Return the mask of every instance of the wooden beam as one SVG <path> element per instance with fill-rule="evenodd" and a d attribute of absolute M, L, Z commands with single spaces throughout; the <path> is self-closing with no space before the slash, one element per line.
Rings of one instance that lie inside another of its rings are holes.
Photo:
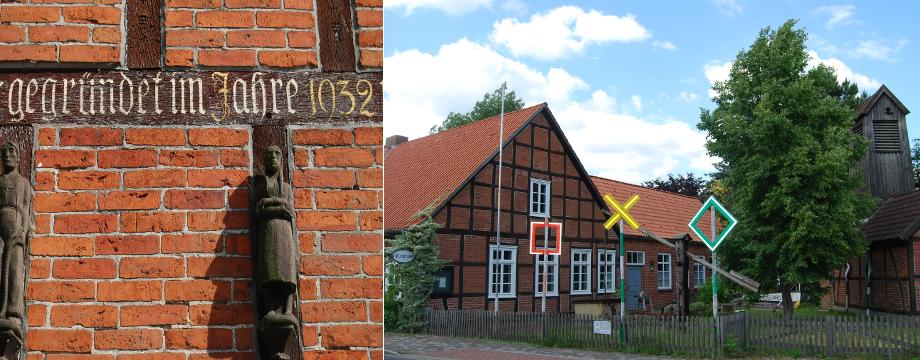
<path fill-rule="evenodd" d="M 163 6 L 163 0 L 127 0 L 126 7 L 126 30 L 127 34 L 126 57 L 127 67 L 131 69 L 151 69 L 160 68 L 162 64 L 162 37 L 161 14 Z"/>
<path fill-rule="evenodd" d="M 349 0 L 316 0 L 318 22 L 317 26 L 318 32 L 321 69 L 324 72 L 352 72 L 357 70 L 356 59 L 356 47 L 353 28 L 352 7 Z"/>

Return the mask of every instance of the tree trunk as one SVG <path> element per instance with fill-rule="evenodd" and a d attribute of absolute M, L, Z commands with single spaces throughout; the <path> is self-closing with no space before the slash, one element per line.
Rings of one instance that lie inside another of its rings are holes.
<path fill-rule="evenodd" d="M 793 287 L 789 285 L 783 285 L 781 290 L 782 296 L 782 304 L 784 312 L 784 318 L 787 320 L 792 320 L 793 314 L 794 309 L 792 300 L 791 291 Z"/>

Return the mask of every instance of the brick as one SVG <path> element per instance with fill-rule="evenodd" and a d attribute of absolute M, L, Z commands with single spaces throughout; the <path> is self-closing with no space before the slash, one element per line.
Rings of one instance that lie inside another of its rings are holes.
<path fill-rule="evenodd" d="M 120 52 L 118 47 L 87 45 L 60 45 L 60 62 L 67 62 L 103 63 L 118 62 L 120 59 Z"/>
<path fill-rule="evenodd" d="M 97 296 L 97 300 L 102 301 L 124 302 L 125 301 L 157 301 L 162 300 L 162 282 L 158 280 L 152 281 L 147 280 L 141 281 L 131 281 L 117 280 L 119 281 L 101 282 L 98 283 Z"/>
<path fill-rule="evenodd" d="M 103 150 L 99 151 L 99 166 L 103 168 L 126 168 L 151 167 L 157 165 L 157 154 L 156 150 L 150 149 L 116 149 L 114 150 Z"/>
<path fill-rule="evenodd" d="M 227 352 L 201 352 L 189 353 L 188 360 L 255 360 L 256 358 L 254 353 L 250 352 L 241 352 L 229 351 Z"/>
<path fill-rule="evenodd" d="M 341 255 L 306 255 L 301 257 L 300 266 L 300 272 L 305 275 L 325 276 L 346 275 L 356 275 L 361 273 L 361 261 L 359 256 Z"/>
<path fill-rule="evenodd" d="M 295 172 L 294 181 L 294 186 L 299 187 L 334 188 L 352 188 L 355 184 L 355 175 L 351 170 L 323 169 L 310 169 L 299 172 Z"/>
<path fill-rule="evenodd" d="M 118 307 L 111 305 L 56 305 L 51 308 L 51 326 L 58 327 L 72 327 L 77 325 L 90 328 L 95 327 L 113 327 L 117 325 L 118 315 Z"/>
<path fill-rule="evenodd" d="M 249 134 L 247 130 L 241 129 L 215 128 L 193 128 L 189 130 L 189 140 L 191 145 L 212 146 L 242 146 L 249 144 Z M 227 51 L 227 53 L 234 53 L 237 51 Z"/>
<path fill-rule="evenodd" d="M 334 253 L 339 252 L 343 253 L 360 252 L 379 252 L 383 245 L 382 234 L 360 234 L 338 233 L 328 233 L 323 235 L 323 237 L 321 245 L 323 252 L 329 252 Z"/>
<path fill-rule="evenodd" d="M 248 212 L 242 211 L 199 211 L 193 212 L 189 211 L 187 217 L 189 230 L 198 231 L 208 231 L 232 229 L 248 229 L 250 224 L 250 220 Z"/>
<path fill-rule="evenodd" d="M 50 277 L 50 269 L 51 263 L 49 259 L 32 258 L 34 259 L 30 259 L 29 270 L 29 279 L 44 279 Z"/>
<path fill-rule="evenodd" d="M 363 263 L 364 273 L 370 276 L 384 276 L 383 257 L 378 255 L 374 256 L 366 256 L 362 259 Z"/>
<path fill-rule="evenodd" d="M 92 282 L 88 281 L 59 281 L 30 281 L 27 287 L 27 299 L 35 301 L 60 302 L 76 302 L 93 300 L 95 293 L 95 289 Z"/>
<path fill-rule="evenodd" d="M 203 187 L 216 188 L 229 186 L 230 187 L 239 187 L 246 183 L 247 179 L 250 175 L 249 170 L 223 170 L 216 169 L 212 170 L 188 170 L 187 174 L 189 187 Z"/>
<path fill-rule="evenodd" d="M 126 232 L 168 232 L 179 231 L 183 229 L 185 225 L 185 218 L 184 214 L 177 212 L 129 212 L 120 214 L 121 231 Z"/>
<path fill-rule="evenodd" d="M 338 231 L 356 230 L 356 217 L 354 212 L 336 211 L 302 211 L 297 213 L 297 226 L 299 230 L 315 230 Z"/>
<path fill-rule="evenodd" d="M 308 149 L 297 147 L 295 147 L 294 152 L 294 162 L 297 167 L 312 167 L 312 164 L 310 164 L 310 152 Z"/>
<path fill-rule="evenodd" d="M 186 360 L 186 354 L 178 352 L 164 352 L 158 351 L 156 352 L 134 353 L 120 353 L 118 356 L 118 360 Z"/>
<path fill-rule="evenodd" d="M 29 42 L 68 42 L 72 41 L 77 42 L 89 42 L 89 27 L 73 26 L 51 26 L 33 26 L 29 27 Z"/>
<path fill-rule="evenodd" d="M 183 46 L 206 47 L 222 47 L 224 44 L 224 37 L 223 32 L 214 30 L 170 30 L 166 32 L 166 42 L 167 46 Z M 180 130 L 178 129 L 170 129 L 173 130 Z"/>
<path fill-rule="evenodd" d="M 28 342 L 26 344 L 28 350 L 33 351 L 47 351 L 60 352 L 83 353 L 88 353 L 92 350 L 93 340 L 93 335 L 92 330 L 78 329 L 31 329 L 29 332 Z"/>
<path fill-rule="evenodd" d="M 358 26 L 367 27 L 376 27 L 383 26 L 383 11 L 377 10 L 356 10 L 357 22 Z"/>
<path fill-rule="evenodd" d="M 233 31 L 227 32 L 227 45 L 230 47 L 286 47 L 285 35 L 284 31 L 278 30 L 243 30 L 241 31 Z M 226 0 L 229 2 L 235 1 L 233 0 Z"/>
<path fill-rule="evenodd" d="M 181 67 L 189 67 L 193 66 L 194 60 L 194 51 L 185 49 L 166 49 L 166 66 Z"/>
<path fill-rule="evenodd" d="M 356 0 L 355 4 L 359 7 L 383 7 L 383 0 Z"/>
<path fill-rule="evenodd" d="M 384 310 L 383 301 L 368 301 L 370 310 L 369 313 L 370 321 L 375 322 L 383 322 L 384 316 Z"/>
<path fill-rule="evenodd" d="M 225 0 L 225 6 L 228 8 L 281 8 L 281 0 Z"/>
<path fill-rule="evenodd" d="M 319 148 L 314 150 L 314 162 L 316 166 L 333 167 L 370 167 L 373 163 L 373 158 L 370 150 L 354 148 Z"/>
<path fill-rule="evenodd" d="M 142 170 L 126 171 L 124 174 L 124 184 L 126 188 L 153 188 L 176 187 L 186 186 L 185 171 L 178 169 L 156 169 L 154 170 Z"/>
<path fill-rule="evenodd" d="M 294 9 L 309 10 L 313 9 L 313 1 L 307 0 L 284 0 L 284 9 Z"/>
<path fill-rule="evenodd" d="M 4 6 L 2 12 L 0 12 L 0 22 L 5 23 L 23 22 L 34 23 L 50 23 L 59 21 L 61 11 L 59 7 L 47 6 Z"/>
<path fill-rule="evenodd" d="M 58 176 L 58 187 L 63 190 L 92 190 L 113 189 L 119 187 L 120 177 L 117 172 L 103 171 L 61 171 Z"/>
<path fill-rule="evenodd" d="M 50 45 L 17 45 L 15 46 L 4 46 L 0 47 L 0 61 L 57 61 L 57 55 L 56 46 Z"/>
<path fill-rule="evenodd" d="M 185 10 L 166 10 L 165 15 L 165 23 L 167 28 L 178 27 L 189 27 L 193 26 L 193 12 Z M 167 30 L 167 37 L 170 35 L 168 34 L 174 30 Z"/>
<path fill-rule="evenodd" d="M 35 153 L 36 161 L 36 167 L 43 168 L 71 169 L 89 167 L 95 165 L 95 153 L 90 151 L 82 150 L 37 150 Z"/>
<path fill-rule="evenodd" d="M 60 131 L 60 145 L 65 146 L 92 146 L 121 145 L 123 141 L 122 130 L 114 128 L 62 128 Z"/>
<path fill-rule="evenodd" d="M 383 66 L 383 51 L 379 50 L 360 49 L 360 64 L 365 67 L 378 67 L 378 68 Z"/>
<path fill-rule="evenodd" d="M 309 209 L 313 208 L 313 200 L 312 191 L 305 189 L 294 189 L 294 205 L 295 209 Z"/>
<path fill-rule="evenodd" d="M 332 191 L 315 191 L 316 208 L 320 209 L 372 209 L 378 207 L 377 192 L 368 190 L 336 190 Z"/>
<path fill-rule="evenodd" d="M 159 236 L 155 235 L 127 235 L 123 236 L 97 236 L 95 240 L 95 251 L 97 255 L 130 255 L 155 254 L 159 252 Z"/>
<path fill-rule="evenodd" d="M 49 237 L 39 236 L 31 239 L 30 250 L 31 255 L 38 256 L 90 256 L 94 254 L 93 245 L 93 239 L 88 237 Z"/>
<path fill-rule="evenodd" d="M 320 291 L 324 298 L 341 299 L 353 299 L 364 298 L 377 299 L 382 298 L 383 286 L 382 279 L 376 278 L 324 278 L 320 280 Z"/>
<path fill-rule="evenodd" d="M 301 253 L 306 254 L 314 253 L 317 246 L 316 241 L 316 237 L 314 233 L 310 232 L 300 232 L 298 238 L 300 245 L 300 249 Z"/>
<path fill-rule="evenodd" d="M 108 233 L 116 231 L 117 227 L 116 216 L 112 214 L 63 214 L 54 216 L 54 230 L 56 233 L 65 234 L 95 233 Z"/>
<path fill-rule="evenodd" d="M 111 354 L 83 354 L 53 353 L 45 354 L 45 360 L 115 360 L 115 355 Z M 31 357 L 27 357 L 27 360 L 32 360 Z M 41 353 L 33 353 L 37 354 L 41 355 Z"/>
<path fill-rule="evenodd" d="M 252 261 L 250 257 L 209 256 L 193 256 L 188 258 L 188 276 L 193 277 L 202 277 L 206 278 L 225 277 L 245 278 L 252 276 Z"/>
<path fill-rule="evenodd" d="M 212 10 L 201 11 L 196 14 L 196 24 L 198 27 L 211 28 L 250 28 L 254 27 L 253 12 L 249 11 L 234 11 Z"/>
<path fill-rule="evenodd" d="M 356 171 L 357 179 L 357 185 L 361 187 L 370 188 L 383 188 L 383 169 L 379 168 L 375 168 L 373 169 L 360 169 Z"/>
<path fill-rule="evenodd" d="M 261 11 L 256 14 L 256 22 L 259 27 L 270 28 L 291 28 L 304 29 L 313 27 L 313 17 L 310 13 L 304 12 L 296 12 L 288 10 L 289 11 Z"/>
<path fill-rule="evenodd" d="M 271 67 L 286 68 L 304 67 L 304 66 L 317 64 L 315 53 L 311 51 L 289 50 L 264 50 L 259 52 L 259 63 L 263 65 Z"/>
<path fill-rule="evenodd" d="M 365 303 L 360 301 L 325 301 L 321 302 L 305 302 L 301 303 L 301 320 L 308 323 L 325 322 L 359 322 L 367 320 L 367 315 L 365 309 Z"/>
<path fill-rule="evenodd" d="M 348 325 L 342 325 L 322 326 L 320 330 L 323 346 L 328 347 L 345 347 L 349 346 L 362 347 L 381 347 L 383 343 L 383 330 L 382 325 L 360 324 L 352 324 Z"/>
<path fill-rule="evenodd" d="M 221 4 L 221 0 L 166 0 L 166 8 L 197 8 L 201 9 L 208 8 L 218 8 Z"/>
<path fill-rule="evenodd" d="M 233 325 L 252 324 L 255 318 L 252 304 L 245 303 L 239 304 L 223 304 L 189 305 L 190 322 L 194 325 Z"/>
<path fill-rule="evenodd" d="M 147 326 L 184 324 L 188 323 L 188 309 L 187 305 L 181 304 L 169 304 L 165 305 L 123 305 L 120 312 L 121 326 Z"/>
<path fill-rule="evenodd" d="M 121 10 L 113 7 L 89 6 L 77 6 L 73 7 L 67 7 L 63 8 L 64 21 L 70 23 L 84 23 L 95 24 L 118 25 L 121 21 Z"/>
<path fill-rule="evenodd" d="M 164 207 L 171 209 L 216 209 L 225 207 L 225 191 L 221 190 L 181 190 L 171 189 L 165 191 L 164 202 Z"/>
<path fill-rule="evenodd" d="M 317 346 L 319 343 L 319 335 L 317 326 L 304 326 L 302 330 L 303 338 L 303 342 L 304 346 L 313 347 Z M 355 359 L 364 359 L 365 353 L 359 354 L 352 354 L 360 357 Z M 307 352 L 307 358 L 311 358 Z M 320 358 L 326 359 L 327 357 L 323 356 Z M 335 358 L 333 355 L 331 358 Z"/>
<path fill-rule="evenodd" d="M 133 210 L 156 209 L 160 206 L 160 191 L 138 191 L 117 191 L 105 193 L 99 196 L 99 210 Z"/>
<path fill-rule="evenodd" d="M 229 167 L 248 167 L 250 164 L 248 151 L 244 150 L 224 149 L 220 151 L 220 162 L 222 166 Z"/>
<path fill-rule="evenodd" d="M 12 25 L 0 25 L 0 42 L 9 43 L 13 43 L 20 42 L 24 41 L 25 37 L 25 27 L 21 27 Z"/>
<path fill-rule="evenodd" d="M 244 234 L 234 234 L 232 235 L 227 235 L 225 238 L 227 253 L 237 255 L 252 255 L 251 240 L 249 236 Z"/>
<path fill-rule="evenodd" d="M 364 31 L 358 31 L 358 43 L 360 47 L 372 47 L 383 48 L 383 30 L 366 30 Z"/>
<path fill-rule="evenodd" d="M 294 48 L 316 48 L 316 37 L 314 32 L 310 31 L 288 31 L 288 43 L 289 47 Z"/>
<path fill-rule="evenodd" d="M 54 145 L 56 141 L 57 135 L 57 129 L 53 128 L 40 128 L 38 131 L 38 135 L 39 145 L 43 146 L 47 146 Z"/>
<path fill-rule="evenodd" d="M 361 230 L 370 231 L 374 231 L 382 229 L 383 216 L 382 211 L 365 211 L 360 213 L 359 223 Z"/>
<path fill-rule="evenodd" d="M 176 280 L 165 282 L 165 301 L 230 301 L 231 287 L 229 281 L 211 280 Z"/>
<path fill-rule="evenodd" d="M 163 343 L 163 329 L 114 329 L 112 330 L 96 330 L 94 346 L 98 350 L 149 350 L 161 348 Z M 150 315 L 159 315 L 151 313 Z"/>
<path fill-rule="evenodd" d="M 298 129 L 293 131 L 292 138 L 293 144 L 298 145 L 351 145 L 353 142 L 353 135 L 351 131 L 342 129 Z"/>
<path fill-rule="evenodd" d="M 166 346 L 167 349 L 217 350 L 233 348 L 233 330 L 221 328 L 206 328 L 204 329 L 167 329 L 165 334 Z"/>
<path fill-rule="evenodd" d="M 38 327 L 45 326 L 46 322 L 47 308 L 44 304 L 32 304 L 27 306 L 27 314 L 29 325 L 29 327 Z"/>
<path fill-rule="evenodd" d="M 51 215 L 45 214 L 36 214 L 35 217 L 36 228 L 35 231 L 36 234 L 45 234 L 50 233 L 50 229 Z"/>
<path fill-rule="evenodd" d="M 102 258 L 83 258 L 79 259 L 58 259 L 54 261 L 52 271 L 52 277 L 60 279 L 110 279 L 115 277 L 116 272 L 115 263 L 112 259 Z"/>
<path fill-rule="evenodd" d="M 119 28 L 113 27 L 97 27 L 93 29 L 92 35 L 94 42 L 98 43 L 115 44 L 119 44 L 121 41 L 121 32 Z"/>
<path fill-rule="evenodd" d="M 88 192 L 79 192 L 75 193 L 67 192 L 57 192 L 53 193 L 35 193 L 33 209 L 37 212 L 66 212 L 89 211 L 96 209 L 96 194 Z"/>
<path fill-rule="evenodd" d="M 240 350 L 249 350 L 253 348 L 252 344 L 253 332 L 252 328 L 236 328 L 234 330 L 236 342 L 236 348 Z"/>
<path fill-rule="evenodd" d="M 360 145 L 375 145 L 379 146 L 383 144 L 383 131 L 382 127 L 369 127 L 365 128 L 359 128 L 355 129 L 355 144 Z"/>
<path fill-rule="evenodd" d="M 184 145 L 187 143 L 185 130 L 176 128 L 127 128 L 125 134 L 125 140 L 127 144 L 134 145 L 146 145 L 167 146 L 171 145 L 178 146 Z M 166 38 L 169 39 L 168 33 Z"/>
<path fill-rule="evenodd" d="M 54 173 L 48 172 L 35 172 L 35 182 L 34 191 L 45 191 L 54 190 L 55 184 L 55 177 Z"/>
<path fill-rule="evenodd" d="M 183 258 L 165 257 L 127 257 L 121 259 L 119 266 L 119 273 L 121 278 L 170 278 L 181 277 L 185 275 L 184 262 Z"/>
<path fill-rule="evenodd" d="M 232 295 L 233 301 L 244 301 L 242 302 L 252 301 L 252 296 L 250 288 L 251 286 L 251 281 L 236 279 L 233 284 Z"/>
<path fill-rule="evenodd" d="M 301 278 L 299 284 L 299 295 L 302 300 L 310 300 L 317 299 L 318 292 L 317 281 L 316 279 L 308 278 Z"/>
<path fill-rule="evenodd" d="M 210 167 L 218 165 L 219 154 L 217 151 L 207 150 L 163 150 L 161 150 L 160 159 L 160 164 L 169 166 L 192 167 Z"/>
<path fill-rule="evenodd" d="M 162 251 L 165 253 L 215 253 L 220 252 L 222 248 L 220 240 L 221 234 L 199 233 L 197 234 L 181 234 L 175 235 L 167 234 L 162 236 Z"/>

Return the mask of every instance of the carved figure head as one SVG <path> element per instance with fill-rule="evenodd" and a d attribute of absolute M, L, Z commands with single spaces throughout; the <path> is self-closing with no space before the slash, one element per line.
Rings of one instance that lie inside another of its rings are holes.
<path fill-rule="evenodd" d="M 0 151 L 0 158 L 2 158 L 2 165 L 5 172 L 15 170 L 18 166 L 20 158 L 19 155 L 19 151 L 15 144 L 8 141 L 1 146 Z"/>
<path fill-rule="evenodd" d="M 280 148 L 277 146 L 273 145 L 268 147 L 265 156 L 265 171 L 267 176 L 272 176 L 279 172 L 281 167 L 282 156 Z"/>

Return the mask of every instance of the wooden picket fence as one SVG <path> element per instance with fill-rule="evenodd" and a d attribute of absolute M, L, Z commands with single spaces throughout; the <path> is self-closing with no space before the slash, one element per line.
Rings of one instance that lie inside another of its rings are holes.
<path fill-rule="evenodd" d="M 863 354 L 892 357 L 920 356 L 920 317 L 889 315 L 857 316 L 797 317 L 787 321 L 781 316 L 746 313 L 738 313 L 722 316 L 719 325 L 719 337 L 715 336 L 713 320 L 709 317 L 689 317 L 634 315 L 628 316 L 625 321 L 625 341 L 621 341 L 619 317 L 607 318 L 565 313 L 495 312 L 476 310 L 427 310 L 427 333 L 433 335 L 538 343 L 559 346 L 585 347 L 599 349 L 648 351 L 696 356 L 729 355 L 745 352 L 835 356 L 850 354 Z M 594 334 L 594 321 L 611 321 L 611 335 Z"/>

